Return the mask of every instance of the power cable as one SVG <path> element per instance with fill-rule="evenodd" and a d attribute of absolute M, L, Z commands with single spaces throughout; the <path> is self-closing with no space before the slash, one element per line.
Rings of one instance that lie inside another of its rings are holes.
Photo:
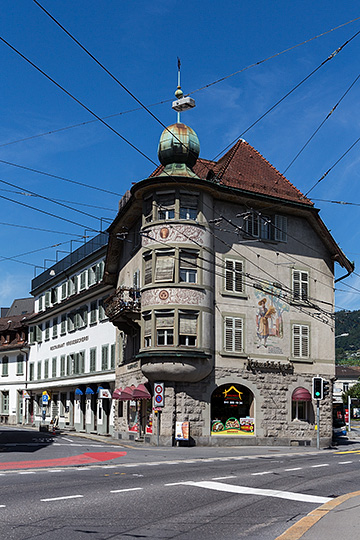
<path fill-rule="evenodd" d="M 82 235 L 74 233 L 64 232 L 65 231 L 51 230 L 42 228 L 16 224 L 4 222 L 0 222 L 0 225 L 14 227 L 27 229 L 40 231 L 42 232 L 46 232 L 54 234 L 58 234 L 72 236 L 76 236 L 76 237 L 85 239 L 89 236 L 85 235 Z"/>
<path fill-rule="evenodd" d="M 0 262 L 5 261 L 12 261 L 34 267 L 38 267 L 38 265 L 36 265 L 26 262 L 17 260 L 17 258 L 47 250 L 53 248 L 61 246 L 65 244 L 67 244 L 72 241 L 65 241 L 67 242 L 62 242 L 45 247 L 34 250 L 17 255 L 10 257 L 5 257 L 1 256 L 0 258 Z"/>
<path fill-rule="evenodd" d="M 117 211 L 114 209 L 88 204 L 75 201 L 71 201 L 59 199 L 53 199 L 51 200 L 56 201 L 63 202 L 76 205 L 89 207 L 107 211 L 113 212 Z M 37 195 L 24 191 L 19 191 L 7 189 L 3 188 L 2 190 L 3 192 L 7 192 L 28 197 L 37 197 Z"/>
<path fill-rule="evenodd" d="M 343 201 L 330 200 L 317 198 L 312 198 L 313 201 L 316 201 L 329 203 L 343 205 L 360 206 L 360 203 L 349 202 Z"/>
<path fill-rule="evenodd" d="M 46 172 L 36 169 L 22 165 L 0 159 L 0 163 L 1 163 L 22 169 L 57 179 L 59 179 L 70 183 L 79 185 L 87 188 L 88 189 L 92 189 L 113 195 L 120 196 L 123 196 L 118 193 L 91 185 L 77 181 L 64 177 Z"/>

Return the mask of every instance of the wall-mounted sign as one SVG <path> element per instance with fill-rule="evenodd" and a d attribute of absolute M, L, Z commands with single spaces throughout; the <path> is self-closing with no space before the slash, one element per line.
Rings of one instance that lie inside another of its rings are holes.
<path fill-rule="evenodd" d="M 160 236 L 162 239 L 166 239 L 169 235 L 169 229 L 166 227 L 162 227 L 160 230 Z"/>
<path fill-rule="evenodd" d="M 164 383 L 155 383 L 154 386 L 154 407 L 163 407 L 164 405 Z"/>
<path fill-rule="evenodd" d="M 168 291 L 164 290 L 163 290 L 159 292 L 159 296 L 160 300 L 167 300 L 169 296 L 169 295 Z"/>
<path fill-rule="evenodd" d="M 30 395 L 28 391 L 27 390 L 23 390 L 22 394 L 23 398 L 28 399 L 30 399 Z"/>
<path fill-rule="evenodd" d="M 106 389 L 99 389 L 99 397 L 100 399 L 104 398 L 107 399 L 111 399 L 111 394 L 110 390 Z"/>

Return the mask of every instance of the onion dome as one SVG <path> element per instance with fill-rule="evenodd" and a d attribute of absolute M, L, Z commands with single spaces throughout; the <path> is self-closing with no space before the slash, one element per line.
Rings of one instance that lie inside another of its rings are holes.
<path fill-rule="evenodd" d="M 195 164 L 200 152 L 200 146 L 198 137 L 194 130 L 182 123 L 177 123 L 170 126 L 164 130 L 160 138 L 158 149 L 158 157 L 161 164 L 164 165 L 164 170 L 160 175 L 169 174 L 180 176 L 197 177 L 191 169 Z"/>

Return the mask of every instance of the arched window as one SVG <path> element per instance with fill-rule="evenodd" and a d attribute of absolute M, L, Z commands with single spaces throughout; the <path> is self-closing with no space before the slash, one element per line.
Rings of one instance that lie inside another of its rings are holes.
<path fill-rule="evenodd" d="M 311 402 L 312 400 L 310 392 L 306 389 L 302 387 L 297 387 L 294 391 L 292 395 L 292 420 L 297 420 L 311 422 L 313 421 L 312 416 L 312 411 Z"/>
<path fill-rule="evenodd" d="M 254 398 L 252 392 L 246 387 L 241 385 L 228 383 L 219 387 L 213 392 L 211 399 L 211 435 L 254 435 Z"/>

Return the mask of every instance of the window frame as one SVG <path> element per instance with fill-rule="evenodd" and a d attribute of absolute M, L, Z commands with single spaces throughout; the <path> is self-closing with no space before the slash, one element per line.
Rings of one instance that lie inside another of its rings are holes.
<path fill-rule="evenodd" d="M 292 323 L 291 331 L 292 339 L 292 343 L 291 354 L 293 359 L 298 360 L 310 360 L 311 357 L 310 352 L 310 325 L 302 323 Z"/>
<path fill-rule="evenodd" d="M 230 295 L 243 296 L 245 295 L 244 270 L 244 260 L 237 258 L 229 257 L 224 258 L 224 270 L 223 293 Z M 241 265 L 241 270 L 237 269 L 237 265 Z M 231 283 L 231 288 L 227 286 Z"/>
<path fill-rule="evenodd" d="M 245 317 L 241 315 L 237 315 L 223 314 L 223 352 L 226 354 L 238 355 L 236 354 L 244 355 L 244 348 L 245 338 L 244 340 Z M 240 335 L 240 349 L 237 345 L 239 338 L 239 333 Z M 231 341 L 231 345 L 229 348 L 228 345 L 229 341 Z"/>

